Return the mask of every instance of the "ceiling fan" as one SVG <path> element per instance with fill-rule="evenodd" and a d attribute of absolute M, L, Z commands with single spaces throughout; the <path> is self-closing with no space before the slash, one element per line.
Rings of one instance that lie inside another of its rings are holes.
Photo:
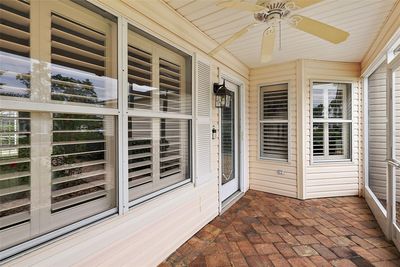
<path fill-rule="evenodd" d="M 348 37 L 349 33 L 335 27 L 307 17 L 299 15 L 290 15 L 293 11 L 313 5 L 323 1 L 321 0 L 258 0 L 255 4 L 239 0 L 231 0 L 218 3 L 217 6 L 221 7 L 230 8 L 252 12 L 254 13 L 255 22 L 241 29 L 210 52 L 211 56 L 241 37 L 252 28 L 259 25 L 269 25 L 264 32 L 261 47 L 261 63 L 267 62 L 271 59 L 275 44 L 275 35 L 277 31 L 281 32 L 281 22 L 285 21 L 294 28 L 308 33 L 335 44 L 345 41 Z"/>

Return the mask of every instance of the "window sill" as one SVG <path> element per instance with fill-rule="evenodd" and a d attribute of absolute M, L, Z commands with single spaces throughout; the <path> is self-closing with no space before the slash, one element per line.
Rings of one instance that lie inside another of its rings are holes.
<path fill-rule="evenodd" d="M 187 179 L 177 183 L 164 188 L 157 191 L 141 197 L 137 199 L 133 200 L 129 202 L 129 208 L 132 208 L 138 205 L 146 202 L 156 198 L 167 193 L 171 191 L 185 186 L 186 185 L 191 184 L 194 186 L 193 180 L 190 178 L 188 179 Z"/>

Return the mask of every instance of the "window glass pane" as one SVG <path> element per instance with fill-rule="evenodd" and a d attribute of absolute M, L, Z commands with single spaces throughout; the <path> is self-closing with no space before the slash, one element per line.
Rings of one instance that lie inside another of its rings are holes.
<path fill-rule="evenodd" d="M 190 165 L 191 159 L 190 148 L 191 120 L 177 119 L 157 118 L 129 117 L 128 140 L 128 158 L 129 156 L 128 171 L 130 201 L 174 184 L 190 178 Z"/>
<path fill-rule="evenodd" d="M 117 47 L 116 28 L 116 20 L 111 21 L 85 9 L 85 14 L 91 21 L 95 21 L 96 25 L 87 25 L 87 18 L 80 20 L 65 15 L 61 15 L 55 12 L 51 14 L 51 99 L 64 102 L 85 104 L 104 107 L 117 108 L 117 70 L 116 51 Z M 84 8 L 77 5 L 70 5 L 79 10 Z"/>
<path fill-rule="evenodd" d="M 192 114 L 192 74 L 191 57 L 168 44 L 132 26 L 129 26 L 128 37 L 128 77 L 129 89 L 128 107 L 131 109 L 142 109 L 151 110 L 157 112 L 162 112 L 186 114 Z"/>
<path fill-rule="evenodd" d="M 30 221 L 31 185 L 30 187 L 31 179 L 31 150 L 30 113 L 13 111 L 0 111 L 0 232 L 17 225 Z M 0 249 L 3 247 L 0 244 Z"/>
<path fill-rule="evenodd" d="M 152 182 L 153 178 L 153 150 L 154 152 L 153 141 L 154 136 L 153 133 L 153 118 L 129 117 L 128 122 L 128 168 L 129 188 L 134 188 Z"/>
<path fill-rule="evenodd" d="M 96 200 L 104 198 L 109 199 L 108 204 L 104 205 L 104 210 L 115 206 L 114 198 L 115 160 L 114 134 L 115 134 L 114 118 L 111 116 L 93 115 L 77 115 L 54 113 L 52 120 L 53 125 L 52 136 L 52 154 L 51 158 L 52 172 L 52 197 L 51 212 L 57 212 Z"/>
<path fill-rule="evenodd" d="M 351 83 L 314 82 L 312 90 L 313 116 L 313 155 L 317 160 L 351 159 L 351 122 L 347 121 L 352 119 L 352 114 Z"/>
<path fill-rule="evenodd" d="M 152 109 L 153 87 L 152 89 L 153 81 L 152 65 L 153 63 L 152 56 L 151 52 L 148 52 L 135 47 L 134 45 L 128 44 L 128 79 L 129 87 L 128 106 L 129 108 L 144 109 Z"/>
<path fill-rule="evenodd" d="M 328 124 L 329 140 L 329 156 L 340 156 L 344 158 L 350 158 L 350 146 L 349 142 L 351 134 L 351 127 L 350 129 L 351 124 L 349 123 L 330 123 Z"/>
<path fill-rule="evenodd" d="M 4 96 L 28 98 L 31 96 L 30 76 L 31 74 L 30 47 L 30 6 L 28 2 L 20 1 L 2 1 L 0 7 L 1 21 L 0 62 L 0 96 Z"/>
<path fill-rule="evenodd" d="M 261 134 L 262 138 L 261 143 L 261 157 L 280 159 L 288 159 L 288 123 L 261 123 Z"/>
<path fill-rule="evenodd" d="M 260 115 L 261 119 L 260 128 L 260 156 L 264 158 L 286 160 L 288 160 L 288 83 L 280 84 L 264 86 L 260 87 Z"/>
<path fill-rule="evenodd" d="M 313 123 L 313 156 L 318 157 L 324 156 L 325 155 L 324 150 L 324 124 L 322 123 Z"/>
<path fill-rule="evenodd" d="M 0 250 L 10 246 L 92 216 L 116 206 L 115 175 L 116 148 L 115 143 L 115 120 L 113 116 L 76 114 L 71 114 L 6 111 L 2 110 L 0 114 L 0 235 L 1 241 Z M 33 231 L 31 224 L 39 225 L 40 229 Z"/>
<path fill-rule="evenodd" d="M 325 90 L 323 88 L 322 89 L 320 84 L 315 84 L 314 82 L 313 93 L 312 91 L 313 103 L 313 118 L 324 118 L 325 114 L 324 109 Z"/>
<path fill-rule="evenodd" d="M 279 119 L 288 120 L 288 84 L 280 84 L 278 85 L 274 85 L 261 87 L 262 95 L 262 107 L 261 115 L 264 120 L 269 119 Z"/>

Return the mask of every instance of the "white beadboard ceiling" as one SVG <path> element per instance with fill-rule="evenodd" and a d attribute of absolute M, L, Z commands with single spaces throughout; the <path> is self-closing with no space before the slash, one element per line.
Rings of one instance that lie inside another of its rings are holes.
<path fill-rule="evenodd" d="M 282 47 L 279 51 L 278 37 L 272 59 L 268 64 L 261 64 L 259 60 L 262 34 L 267 26 L 261 25 L 254 28 L 226 48 L 230 52 L 241 61 L 251 68 L 259 67 L 265 65 L 285 62 L 301 58 L 323 60 L 353 62 L 360 62 L 380 30 L 397 0 L 326 0 L 307 8 L 301 9 L 291 14 L 298 14 L 311 17 L 349 32 L 350 36 L 345 42 L 335 45 L 311 35 L 293 28 L 282 22 Z M 164 0 L 170 6 L 210 37 L 220 43 L 245 26 L 254 22 L 253 13 L 217 7 L 218 0 Z M 250 2 L 257 2 L 254 0 L 246 0 Z"/>

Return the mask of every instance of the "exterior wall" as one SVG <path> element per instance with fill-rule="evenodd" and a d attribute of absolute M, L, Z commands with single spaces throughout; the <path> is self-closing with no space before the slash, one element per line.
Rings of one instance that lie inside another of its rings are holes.
<path fill-rule="evenodd" d="M 291 62 L 250 70 L 250 82 L 249 111 L 249 131 L 250 137 L 249 142 L 250 188 L 263 191 L 292 197 L 305 198 L 358 195 L 362 187 L 363 173 L 362 156 L 362 144 L 363 140 L 362 125 L 363 118 L 362 113 L 362 89 L 360 85 L 360 63 L 327 62 L 311 60 L 299 60 Z M 352 162 L 311 163 L 311 117 L 310 110 L 311 84 L 312 80 L 342 81 L 353 82 L 353 123 L 352 146 Z M 275 83 L 289 82 L 290 108 L 290 151 L 289 163 L 262 159 L 259 158 L 259 85 Z M 283 170 L 283 175 L 278 175 L 278 170 Z"/>
<path fill-rule="evenodd" d="M 195 186 L 191 183 L 178 188 L 136 206 L 123 215 L 105 219 L 97 223 L 58 239 L 35 250 L 6 263 L 11 266 L 28 266 L 32 265 L 51 266 L 63 266 L 72 265 L 89 266 L 98 265 L 107 266 L 118 265 L 145 266 L 156 266 L 219 213 L 219 196 L 218 192 L 219 178 L 218 162 L 219 156 L 219 141 L 217 137 L 212 143 L 213 179 L 203 184 Z M 99 5 L 105 9 L 130 18 L 134 25 L 148 31 L 158 37 L 191 53 L 195 53 L 211 63 L 212 73 L 212 82 L 218 82 L 217 68 L 221 69 L 225 74 L 237 77 L 243 82 L 247 101 L 248 75 L 248 68 L 228 53 L 223 51 L 216 58 L 210 58 L 204 53 L 215 47 L 216 43 L 207 37 L 172 10 L 161 1 L 135 1 L 133 6 L 132 1 L 94 0 L 92 2 Z M 218 112 L 213 103 L 212 117 L 213 125 L 218 126 L 219 120 Z M 245 127 L 242 131 L 247 132 L 247 118 L 243 118 Z M 244 178 L 246 186 L 248 177 L 246 173 Z M 246 148 L 243 152 L 245 158 L 248 152 Z M 247 138 L 247 134 L 242 134 L 242 139 Z M 244 168 L 248 165 L 245 159 Z M 217 61 L 220 57 L 224 61 Z"/>
<path fill-rule="evenodd" d="M 296 98 L 298 90 L 297 85 L 296 61 L 283 64 L 270 66 L 262 68 L 254 69 L 250 71 L 249 113 L 249 154 L 250 188 L 253 189 L 291 197 L 297 197 L 297 133 L 297 103 Z M 259 154 L 259 85 L 287 82 L 289 82 L 289 117 L 290 133 L 289 138 L 290 142 L 289 151 L 289 162 L 283 162 L 264 159 L 260 159 Z M 282 175 L 278 174 L 279 169 L 283 171 Z"/>
<path fill-rule="evenodd" d="M 310 60 L 304 60 L 304 83 L 305 97 L 304 101 L 305 109 L 305 127 L 306 131 L 305 146 L 306 151 L 305 166 L 306 166 L 304 179 L 305 187 L 305 198 L 327 197 L 336 196 L 358 195 L 361 187 L 359 183 L 362 179 L 362 148 L 361 150 L 363 140 L 362 129 L 362 124 L 363 120 L 362 115 L 362 89 L 360 85 L 360 63 L 327 62 Z M 311 163 L 311 108 L 311 88 L 313 80 L 341 81 L 353 83 L 353 104 L 352 108 L 353 116 L 352 149 L 352 162 L 343 162 Z"/>

